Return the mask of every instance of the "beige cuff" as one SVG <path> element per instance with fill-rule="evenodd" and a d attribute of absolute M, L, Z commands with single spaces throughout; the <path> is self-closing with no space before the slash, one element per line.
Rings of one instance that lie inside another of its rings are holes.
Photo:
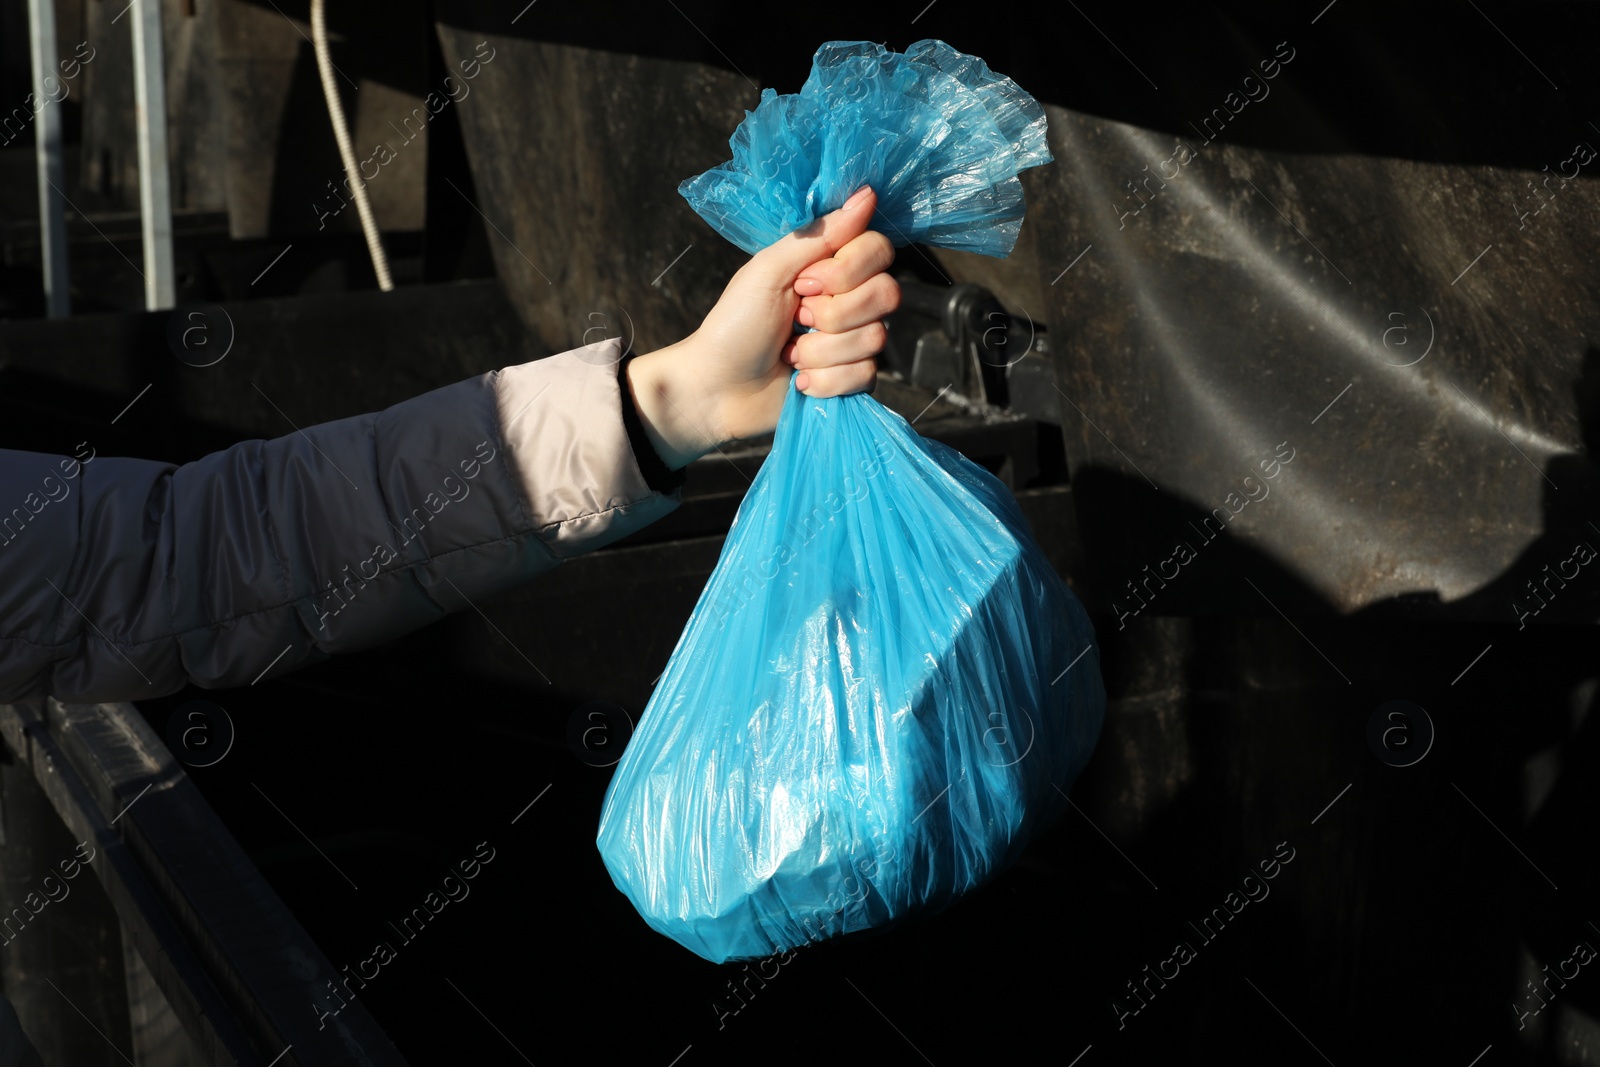
<path fill-rule="evenodd" d="M 623 421 L 617 365 L 623 355 L 621 338 L 612 338 L 496 372 L 494 379 L 499 423 L 511 462 L 523 486 L 533 525 L 556 557 L 566 558 L 599 548 L 621 538 L 674 510 L 682 499 L 680 494 L 663 495 L 651 490 L 641 472 Z"/>

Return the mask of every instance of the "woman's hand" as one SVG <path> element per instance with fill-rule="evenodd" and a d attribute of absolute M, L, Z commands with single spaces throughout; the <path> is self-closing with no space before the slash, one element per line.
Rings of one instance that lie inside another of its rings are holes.
<path fill-rule="evenodd" d="M 886 272 L 895 255 L 887 237 L 866 228 L 876 208 L 876 194 L 865 186 L 842 207 L 764 248 L 735 273 L 718 302 L 694 333 L 674 345 L 637 357 L 628 366 L 628 382 L 647 434 L 669 467 L 677 469 L 726 442 L 770 433 L 776 426 L 793 369 L 800 369 L 795 385 L 811 397 L 827 397 L 870 390 L 875 382 L 876 360 L 888 336 L 881 320 L 900 306 L 899 284 Z M 792 324 L 797 321 L 817 332 L 795 335 Z"/>

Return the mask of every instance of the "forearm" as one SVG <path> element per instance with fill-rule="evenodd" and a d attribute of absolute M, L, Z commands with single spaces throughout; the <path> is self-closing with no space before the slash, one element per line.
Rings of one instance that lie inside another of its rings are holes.
<path fill-rule="evenodd" d="M 0 452 L 0 503 L 23 508 L 0 541 L 0 701 L 44 691 L 70 702 L 162 696 L 191 683 L 209 687 L 242 685 L 393 638 L 508 588 L 566 558 L 611 542 L 671 511 L 677 500 L 648 487 L 623 428 L 618 377 L 619 344 L 614 340 L 448 386 L 378 413 L 327 423 L 276 440 L 245 442 L 187 465 L 97 457 L 60 490 L 59 457 Z"/>
<path fill-rule="evenodd" d="M 0 699 L 43 692 L 69 702 L 161 696 L 193 683 L 210 688 L 249 684 L 268 670 L 274 675 L 416 628 L 482 594 L 492 572 L 532 561 L 527 550 L 495 543 L 530 523 L 499 431 L 490 385 L 477 380 L 440 390 L 379 413 L 326 423 L 274 440 L 247 441 L 182 465 L 103 456 L 85 464 L 68 497 L 33 516 L 0 553 L 3 611 L 0 639 Z M 10 476 L 38 461 L 12 454 L 2 458 Z"/>
<path fill-rule="evenodd" d="M 625 382 L 650 442 L 669 469 L 678 470 L 728 440 L 728 436 L 719 424 L 717 411 L 703 384 L 693 381 L 693 336 L 671 345 L 630 359 L 626 369 Z"/>
<path fill-rule="evenodd" d="M 669 468 L 677 471 L 708 452 L 738 440 L 760 436 L 773 431 L 784 394 L 791 386 L 788 372 L 740 384 L 717 383 L 719 377 L 695 334 L 676 343 L 631 359 L 626 370 L 627 386 L 651 444 Z"/>

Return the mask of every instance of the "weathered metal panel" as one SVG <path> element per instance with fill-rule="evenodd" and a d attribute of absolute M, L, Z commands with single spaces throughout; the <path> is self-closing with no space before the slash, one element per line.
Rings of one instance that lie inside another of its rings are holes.
<path fill-rule="evenodd" d="M 1511 198 L 1535 173 L 1506 167 L 1450 165 L 1371 156 L 1298 154 L 1165 134 L 1050 106 L 1051 141 L 1060 163 L 1035 179 L 1032 223 L 1063 263 L 1089 248 L 1063 283 L 1047 287 L 1046 303 L 1057 357 L 1066 439 L 1091 550 L 1106 573 L 1099 595 L 1136 609 L 1127 587 L 1186 540 L 1199 553 L 1209 541 L 1194 529 L 1215 509 L 1227 508 L 1214 522 L 1294 577 L 1279 588 L 1299 606 L 1350 611 L 1401 595 L 1436 591 L 1443 602 L 1457 601 L 1501 576 L 1541 534 L 1568 551 L 1584 525 L 1573 520 L 1593 498 L 1575 386 L 1593 377 L 1600 329 L 1600 185 L 1581 177 L 1562 192 L 1562 215 L 1520 220 Z M 1515 622 L 1508 605 L 1472 601 L 1455 611 Z M 1260 463 L 1293 454 L 1270 481 Z M 1173 610 L 1203 609 L 1191 596 L 1173 597 Z"/>
<path fill-rule="evenodd" d="M 244 0 L 213 0 L 217 5 L 216 54 L 226 125 L 227 197 L 232 237 L 289 237 L 331 229 L 357 231 L 360 225 L 343 184 L 347 177 L 337 149 L 310 41 L 309 4 L 250 3 Z M 327 5 L 330 51 L 361 170 L 380 230 L 421 230 L 424 220 L 429 92 L 441 88 L 427 85 L 422 0 L 345 0 Z"/>
<path fill-rule="evenodd" d="M 523 318 L 541 345 L 552 352 L 572 347 L 590 326 L 632 337 L 636 352 L 664 346 L 690 333 L 715 303 L 727 278 L 749 257 L 712 232 L 677 193 L 677 181 L 712 166 L 727 154 L 727 138 L 757 95 L 741 77 L 699 64 L 631 55 L 440 25 L 446 65 L 457 67 L 485 40 L 496 57 L 476 79 L 476 92 L 460 113 L 480 209 L 489 222 L 497 269 Z"/>

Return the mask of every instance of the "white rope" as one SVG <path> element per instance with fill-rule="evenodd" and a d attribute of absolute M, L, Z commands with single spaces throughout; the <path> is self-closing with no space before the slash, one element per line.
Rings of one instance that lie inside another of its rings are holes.
<path fill-rule="evenodd" d="M 328 47 L 325 22 L 325 0 L 311 0 L 312 39 L 320 76 L 335 136 L 346 173 L 354 182 L 346 182 L 346 187 L 352 193 L 380 289 L 387 292 L 394 288 L 385 254 L 359 169 L 334 75 L 334 71 Z"/>

